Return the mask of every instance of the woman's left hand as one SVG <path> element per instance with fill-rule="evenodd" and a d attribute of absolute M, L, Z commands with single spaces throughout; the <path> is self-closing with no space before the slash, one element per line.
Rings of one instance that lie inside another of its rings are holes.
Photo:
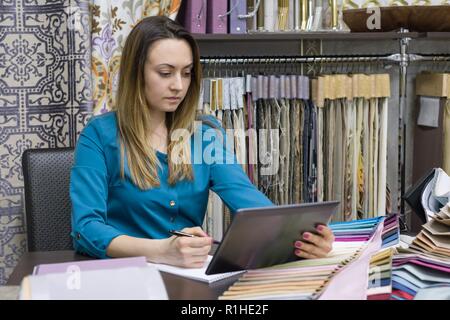
<path fill-rule="evenodd" d="M 307 258 L 321 258 L 326 257 L 328 253 L 332 250 L 332 244 L 334 240 L 334 235 L 332 231 L 329 227 L 322 225 L 318 225 L 316 228 L 317 234 L 313 234 L 310 232 L 304 232 L 299 240 L 295 241 L 294 245 L 295 247 L 295 253 L 298 257 Z"/>

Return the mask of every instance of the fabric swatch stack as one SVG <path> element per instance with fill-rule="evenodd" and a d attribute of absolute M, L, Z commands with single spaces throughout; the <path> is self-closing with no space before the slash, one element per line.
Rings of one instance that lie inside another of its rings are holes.
<path fill-rule="evenodd" d="M 399 247 L 393 261 L 393 286 L 392 299 L 405 300 L 410 300 L 415 298 L 420 295 L 423 299 L 438 299 L 437 293 L 442 289 L 447 292 L 447 297 L 450 298 L 450 205 L 447 204 L 428 222 L 422 226 L 422 230 L 413 240 L 407 248 Z"/>
<path fill-rule="evenodd" d="M 391 299 L 398 300 L 410 300 L 414 299 L 418 292 L 423 289 L 432 288 L 447 287 L 450 292 L 450 259 L 434 257 L 428 254 L 414 253 L 407 249 L 399 249 L 399 254 L 395 255 L 393 260 L 392 281 L 392 285 L 393 289 Z M 436 296 L 432 296 L 431 299 L 436 299 Z"/>
<path fill-rule="evenodd" d="M 393 249 L 390 248 L 382 250 L 373 256 L 370 262 L 369 275 L 369 280 L 367 294 L 367 300 L 389 300 L 391 296 L 392 288 L 392 265 Z"/>
<path fill-rule="evenodd" d="M 384 220 L 384 217 L 377 217 L 368 219 L 358 220 L 347 222 L 341 222 L 333 223 L 329 225 L 333 232 L 335 236 L 335 242 L 363 242 L 369 240 L 375 228 L 380 222 Z"/>
<path fill-rule="evenodd" d="M 410 248 L 419 251 L 417 252 L 431 253 L 437 256 L 450 258 L 450 205 L 447 204 L 428 222 L 422 226 L 422 230 L 416 237 L 410 247 Z"/>
<path fill-rule="evenodd" d="M 399 243 L 399 223 L 397 214 L 387 216 L 341 223 L 335 223 L 330 225 L 335 235 L 337 242 L 354 241 L 367 241 L 371 236 L 375 226 L 379 223 L 383 222 L 382 240 L 382 244 L 381 248 L 389 248 Z M 390 249 L 380 251 L 371 258 L 369 270 L 369 275 L 367 295 L 367 299 L 374 300 L 380 300 L 389 299 L 392 290 L 391 281 L 392 257 L 393 251 Z"/>
<path fill-rule="evenodd" d="M 385 217 L 384 222 L 384 227 L 382 237 L 382 248 L 386 248 L 394 246 L 398 244 L 399 242 L 400 231 L 399 226 L 399 222 L 398 215 L 394 214 L 392 214 Z"/>

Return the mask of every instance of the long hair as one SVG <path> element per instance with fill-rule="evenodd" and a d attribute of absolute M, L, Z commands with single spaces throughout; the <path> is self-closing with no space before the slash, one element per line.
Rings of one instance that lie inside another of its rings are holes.
<path fill-rule="evenodd" d="M 166 123 L 168 130 L 168 137 L 172 137 L 172 133 L 180 129 L 189 133 L 189 137 L 193 134 L 196 109 L 200 92 L 201 72 L 199 49 L 194 39 L 181 25 L 164 16 L 151 16 L 143 19 L 135 26 L 127 38 L 122 54 L 116 103 L 112 110 L 116 111 L 118 123 L 121 155 L 121 177 L 124 178 L 125 154 L 133 183 L 143 190 L 159 186 L 158 167 L 160 163 L 155 152 L 151 147 L 148 135 L 150 131 L 150 115 L 145 96 L 144 66 L 146 61 L 148 50 L 154 42 L 163 39 L 179 39 L 187 41 L 192 51 L 193 61 L 193 68 L 191 74 L 191 81 L 185 97 L 176 110 L 166 114 Z M 191 162 L 190 139 L 179 139 L 175 141 L 170 140 L 167 148 L 169 171 L 168 183 L 172 185 L 181 180 L 185 179 L 192 180 L 193 176 Z M 172 162 L 171 159 L 178 159 Z"/>

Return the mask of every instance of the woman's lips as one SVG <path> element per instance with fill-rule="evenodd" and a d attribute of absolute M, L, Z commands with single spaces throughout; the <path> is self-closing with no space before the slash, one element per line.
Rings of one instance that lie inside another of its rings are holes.
<path fill-rule="evenodd" d="M 182 99 L 178 97 L 167 97 L 169 98 L 165 98 L 168 100 L 174 102 L 180 101 Z"/>

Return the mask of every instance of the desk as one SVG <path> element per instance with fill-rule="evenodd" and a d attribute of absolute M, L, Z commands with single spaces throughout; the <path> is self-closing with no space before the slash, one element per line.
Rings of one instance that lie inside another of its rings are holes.
<path fill-rule="evenodd" d="M 161 272 L 162 277 L 166 287 L 169 299 L 174 300 L 212 300 L 216 299 L 231 285 L 242 275 L 239 274 L 232 277 L 209 284 L 202 282 L 188 279 L 167 273 Z M 7 285 L 20 285 L 22 279 L 26 276 L 32 273 L 34 266 L 39 264 L 56 263 L 84 260 L 89 260 L 93 258 L 77 254 L 73 251 L 53 251 L 51 252 L 28 252 L 24 254 L 8 280 Z"/>

